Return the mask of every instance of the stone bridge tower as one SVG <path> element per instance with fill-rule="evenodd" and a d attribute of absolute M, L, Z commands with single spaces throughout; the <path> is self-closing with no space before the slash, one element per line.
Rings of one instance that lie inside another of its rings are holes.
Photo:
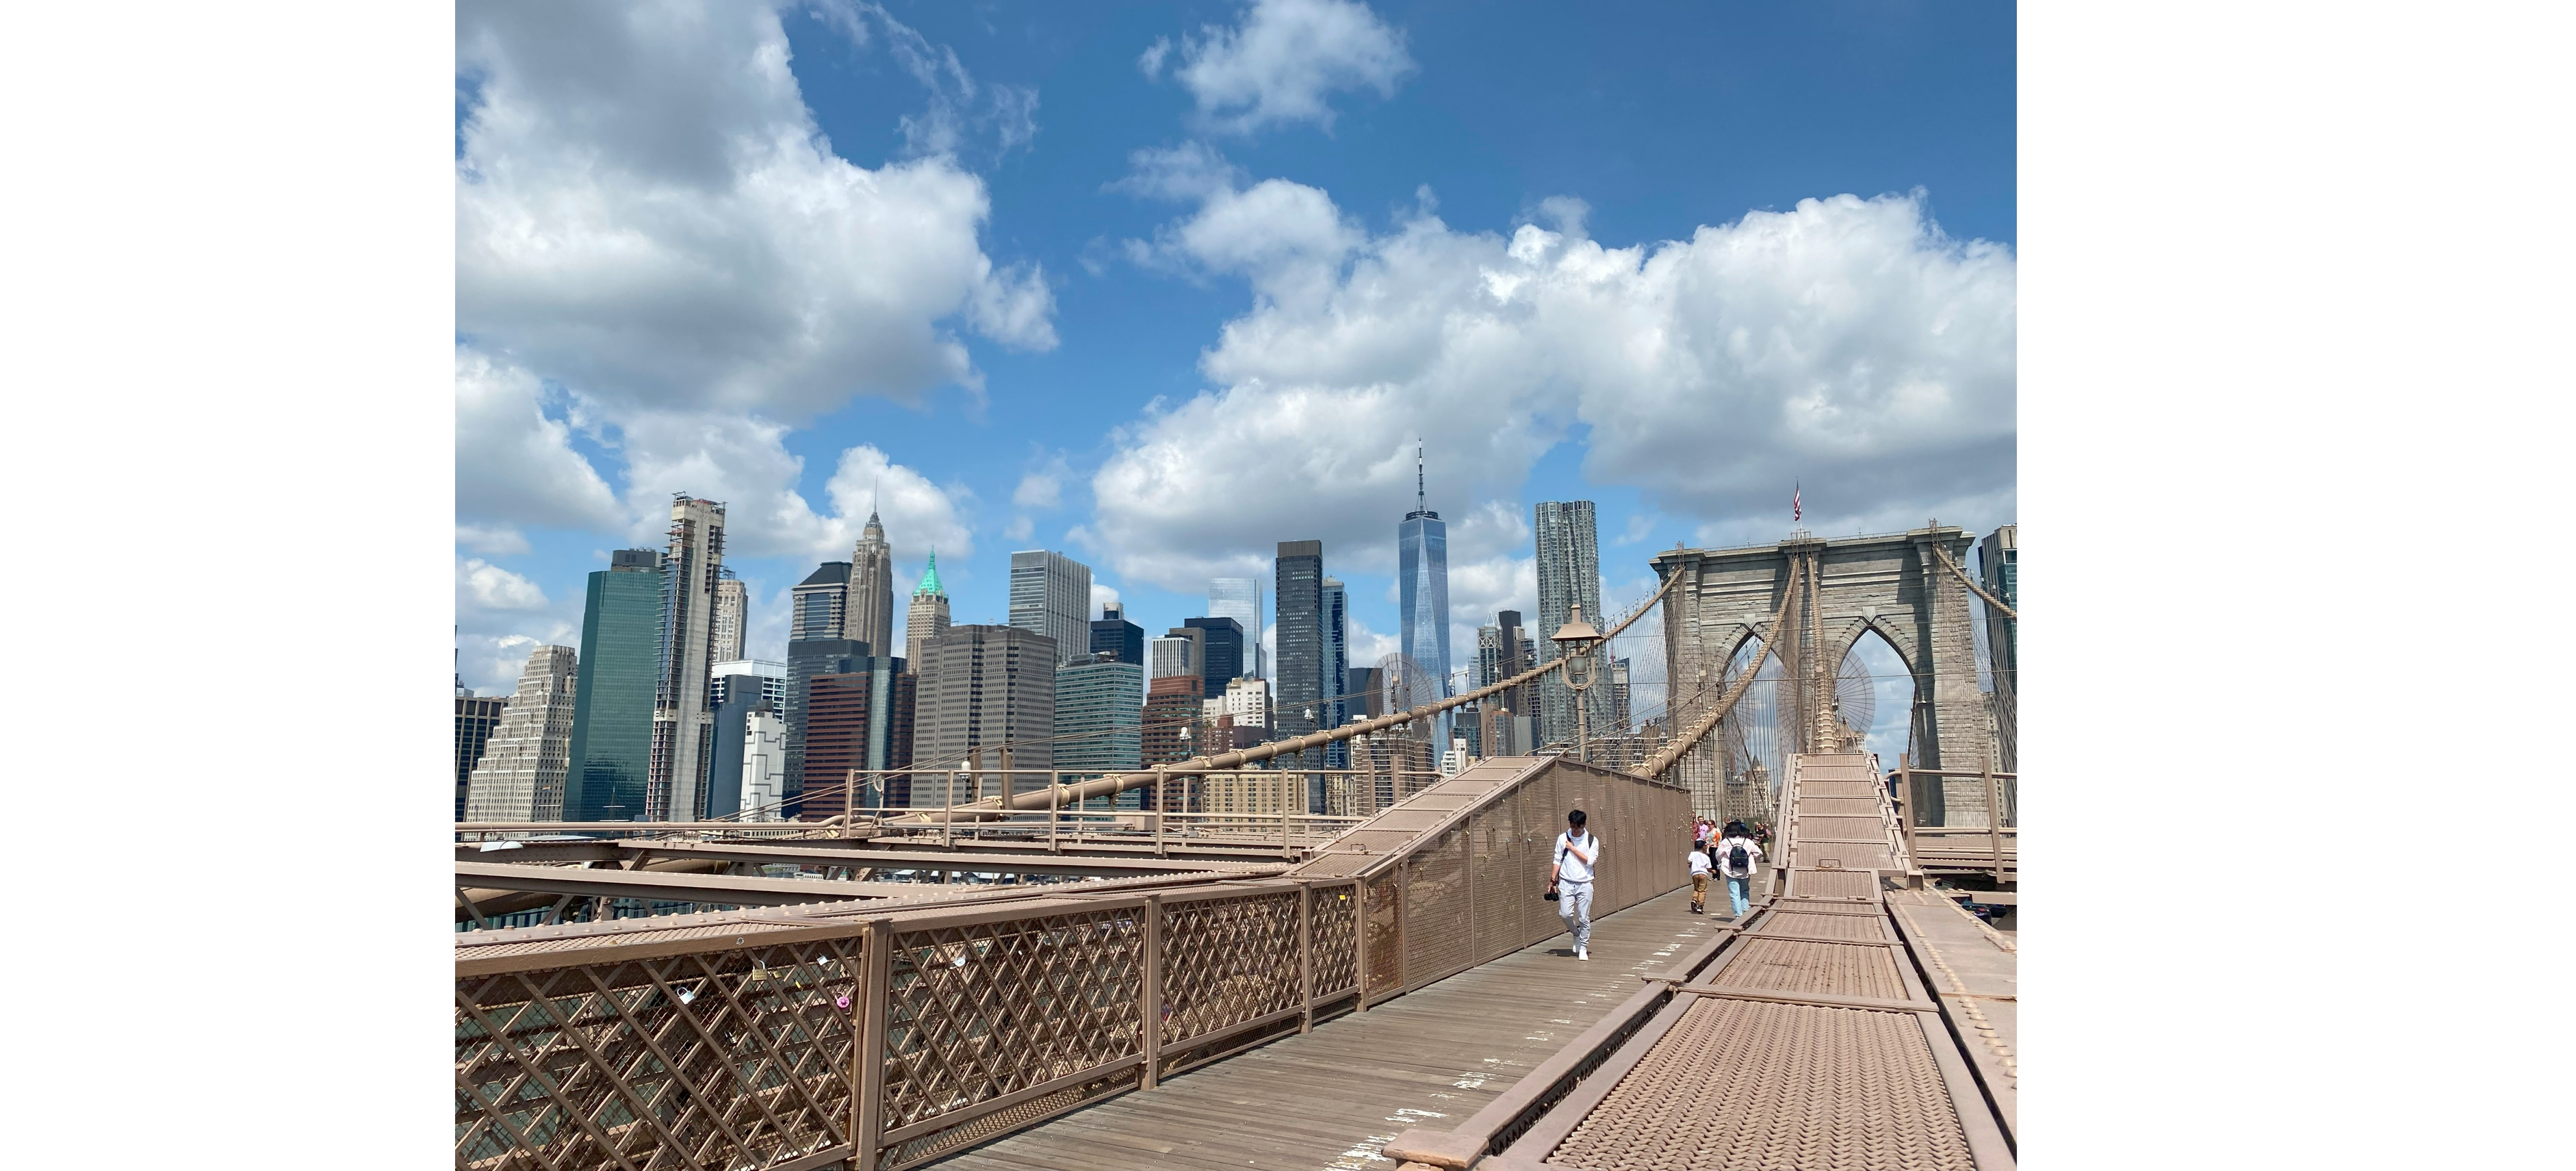
<path fill-rule="evenodd" d="M 1963 565 L 1972 541 L 1963 529 L 1935 524 L 1905 533 L 1834 538 L 1798 534 L 1773 545 L 1728 549 L 1673 549 L 1651 559 L 1659 579 L 1685 575 L 1663 601 L 1666 653 L 1675 697 L 1701 685 L 1712 698 L 1725 668 L 1750 641 L 1775 637 L 1770 627 L 1787 588 L 1793 559 L 1813 558 L 1818 570 L 1814 629 L 1822 654 L 1816 658 L 1828 680 L 1858 640 L 1874 630 L 1893 647 L 1915 682 L 1914 737 L 1922 768 L 1977 769 L 1990 758 L 1987 707 L 1978 687 L 1968 591 L 1932 551 L 1937 546 Z M 1983 826 L 1986 814 L 1981 780 L 1953 778 L 1915 798 L 1917 818 L 1937 824 Z M 1793 626 L 1807 620 L 1803 609 L 1792 608 Z M 1673 713 L 1678 724 L 1693 714 L 1686 710 Z M 1793 647 L 1800 632 L 1788 633 Z"/>

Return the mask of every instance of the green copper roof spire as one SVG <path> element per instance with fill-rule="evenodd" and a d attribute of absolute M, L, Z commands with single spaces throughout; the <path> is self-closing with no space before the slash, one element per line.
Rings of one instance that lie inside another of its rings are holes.
<path fill-rule="evenodd" d="M 919 585 L 915 592 L 915 596 L 945 596 L 936 569 L 936 554 L 934 549 L 929 555 L 927 567 Z"/>

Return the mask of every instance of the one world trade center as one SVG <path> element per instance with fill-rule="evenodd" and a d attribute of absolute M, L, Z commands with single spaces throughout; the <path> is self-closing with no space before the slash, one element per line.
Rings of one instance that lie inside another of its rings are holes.
<path fill-rule="evenodd" d="M 1404 698 L 1415 703 L 1456 693 L 1450 674 L 1450 629 L 1446 565 L 1446 526 L 1437 513 L 1427 509 L 1421 442 L 1417 440 L 1417 509 L 1406 515 L 1399 527 L 1401 615 L 1400 651 L 1427 676 L 1427 687 L 1417 683 Z M 1447 749 L 1450 736 L 1450 718 L 1445 712 L 1434 723 L 1433 758 Z"/>

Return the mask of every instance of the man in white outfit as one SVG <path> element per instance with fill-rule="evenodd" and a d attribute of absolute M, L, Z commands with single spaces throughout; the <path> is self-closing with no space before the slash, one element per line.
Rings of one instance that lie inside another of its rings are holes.
<path fill-rule="evenodd" d="M 1711 849 L 1716 868 L 1725 880 L 1734 918 L 1741 919 L 1748 911 L 1751 880 L 1754 868 L 1763 860 L 1763 851 L 1749 828 L 1740 821 L 1730 820 L 1722 832 L 1723 836 Z"/>
<path fill-rule="evenodd" d="M 1555 841 L 1549 889 L 1559 892 L 1559 915 L 1566 921 L 1573 938 L 1575 958 L 1588 961 L 1589 915 L 1594 877 L 1601 850 L 1600 842 L 1586 830 L 1587 815 L 1576 808 L 1568 814 L 1569 829 Z"/>

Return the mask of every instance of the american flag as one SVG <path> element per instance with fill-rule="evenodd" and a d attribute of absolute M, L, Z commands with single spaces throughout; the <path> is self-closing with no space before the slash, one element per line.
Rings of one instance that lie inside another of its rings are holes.
<path fill-rule="evenodd" d="M 1793 482 L 1793 523 L 1802 519 L 1801 493 L 1801 486 Z"/>

